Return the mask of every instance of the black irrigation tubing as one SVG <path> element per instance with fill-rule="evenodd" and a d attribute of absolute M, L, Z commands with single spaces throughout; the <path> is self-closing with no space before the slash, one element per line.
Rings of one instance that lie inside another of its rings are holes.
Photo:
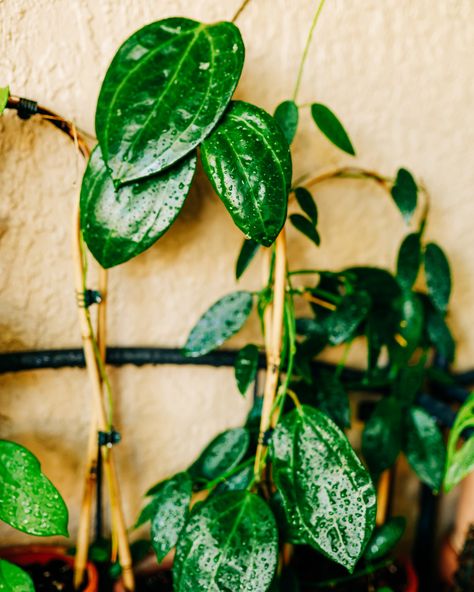
<path fill-rule="evenodd" d="M 172 348 L 146 347 L 108 347 L 106 355 L 106 362 L 113 366 L 122 366 L 130 364 L 135 366 L 154 365 L 188 365 L 222 367 L 233 367 L 238 350 L 219 350 L 196 358 L 185 357 L 180 349 Z M 0 374 L 43 369 L 56 369 L 68 367 L 85 368 L 84 354 L 81 348 L 0 353 Z M 456 414 L 448 403 L 443 401 L 428 394 L 421 394 L 418 399 L 418 403 L 444 426 L 448 427 L 452 426 Z M 382 386 L 374 388 L 363 384 L 362 380 L 363 374 L 360 370 L 345 368 L 342 377 L 350 386 L 351 390 L 384 392 L 388 390 Z M 443 399 L 461 403 L 468 395 L 467 391 L 458 386 L 438 386 L 436 392 Z M 320 362 L 313 362 L 313 368 L 334 368 L 331 364 Z M 264 369 L 266 364 L 264 355 L 260 355 L 259 368 Z M 468 373 L 461 375 L 463 380 Z"/>

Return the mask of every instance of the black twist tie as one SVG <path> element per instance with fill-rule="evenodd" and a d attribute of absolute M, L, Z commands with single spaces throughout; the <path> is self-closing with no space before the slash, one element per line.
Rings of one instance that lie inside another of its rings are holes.
<path fill-rule="evenodd" d="M 110 448 L 114 445 L 118 444 L 121 440 L 121 434 L 113 429 L 108 432 L 98 431 L 98 440 L 99 446 L 106 446 Z"/>
<path fill-rule="evenodd" d="M 260 441 L 259 443 L 264 446 L 268 446 L 271 440 L 274 430 L 274 428 L 269 428 L 262 434 L 261 434 L 259 439 Z"/>
<path fill-rule="evenodd" d="M 87 289 L 83 292 L 78 293 L 78 301 L 81 307 L 88 308 L 94 304 L 100 304 L 102 301 L 102 296 L 100 292 L 96 290 Z"/>
<path fill-rule="evenodd" d="M 18 104 L 17 109 L 18 115 L 21 119 L 26 120 L 32 116 L 38 113 L 38 103 L 35 101 L 23 98 L 20 98 Z"/>

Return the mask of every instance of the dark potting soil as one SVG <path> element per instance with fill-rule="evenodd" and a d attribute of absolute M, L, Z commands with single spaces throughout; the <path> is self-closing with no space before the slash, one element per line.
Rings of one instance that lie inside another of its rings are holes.
<path fill-rule="evenodd" d="M 24 570 L 29 573 L 33 581 L 36 592 L 75 592 L 73 584 L 73 569 L 71 565 L 58 559 L 50 561 L 45 564 L 34 563 L 23 567 Z M 81 586 L 80 590 L 84 590 L 87 585 L 87 581 Z"/>
<path fill-rule="evenodd" d="M 170 571 L 164 571 L 154 575 L 148 576 L 140 578 L 140 577 L 137 578 L 136 587 L 136 592 L 173 592 L 172 579 L 172 575 Z"/>

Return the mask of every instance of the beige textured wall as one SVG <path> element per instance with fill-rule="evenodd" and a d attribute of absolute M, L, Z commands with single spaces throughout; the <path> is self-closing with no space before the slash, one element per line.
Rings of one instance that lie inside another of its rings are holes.
<path fill-rule="evenodd" d="M 428 236 L 441 242 L 452 260 L 454 280 L 451 321 L 459 345 L 458 367 L 474 366 L 474 337 L 470 327 L 474 319 L 473 197 L 474 81 L 471 56 L 474 43 L 474 3 L 470 0 L 328 0 L 308 61 L 300 101 L 320 100 L 332 106 L 347 126 L 360 155 L 355 162 L 390 174 L 403 164 L 420 176 L 431 190 L 433 203 Z M 0 349 L 4 350 L 79 346 L 70 257 L 70 219 L 82 168 L 69 142 L 45 123 L 23 122 L 8 114 L 0 120 Z M 80 127 L 92 132 L 95 103 L 102 77 L 118 45 L 137 28 L 161 17 L 182 15 L 208 21 L 230 18 L 241 0 L 0 0 L 0 85 L 9 84 L 14 93 L 33 98 L 75 120 Z M 241 238 L 205 180 L 199 180 L 174 228 L 150 251 L 111 273 L 110 344 L 120 345 L 180 345 L 200 313 L 215 299 L 234 288 L 233 265 Z M 112 370 L 112 380 L 117 392 L 118 425 L 125 439 L 118 451 L 128 522 L 134 520 L 143 491 L 154 481 L 186 466 L 207 440 L 223 428 L 241 423 L 249 404 L 236 394 L 231 371 L 200 368 L 149 368 Z M 41 459 L 45 470 L 59 486 L 72 512 L 72 532 L 76 524 L 89 412 L 89 388 L 83 370 L 61 370 L 0 376 L 0 435 L 27 444 Z M 317 250 L 290 231 L 290 253 L 295 265 L 335 268 L 345 264 L 393 264 L 404 229 L 399 215 L 386 196 L 369 184 L 346 183 L 321 186 L 316 195 L 320 211 L 323 246 Z M 253 0 L 239 21 L 247 49 L 247 62 L 237 94 L 270 110 L 289 95 L 316 0 Z M 295 146 L 295 175 L 351 162 L 319 136 L 305 114 Z M 247 287 L 258 287 L 260 275 L 257 264 L 241 283 Z M 26 540 L 23 536 L 0 526 L 0 542 Z M 255 324 L 234 342 L 241 343 L 257 328 Z"/>

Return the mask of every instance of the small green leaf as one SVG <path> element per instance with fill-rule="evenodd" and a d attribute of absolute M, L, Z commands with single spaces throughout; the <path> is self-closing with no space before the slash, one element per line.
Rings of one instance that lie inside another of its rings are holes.
<path fill-rule="evenodd" d="M 367 561 L 374 561 L 382 558 L 390 552 L 396 545 L 402 537 L 406 527 L 406 519 L 403 517 L 394 517 L 389 519 L 386 523 L 376 528 L 373 535 L 368 544 L 364 554 L 364 559 Z"/>
<path fill-rule="evenodd" d="M 186 472 L 182 472 L 167 480 L 160 484 L 160 487 L 155 489 L 153 500 L 153 514 L 151 518 L 151 543 L 160 563 L 170 550 L 176 545 L 179 536 L 186 522 L 188 515 L 192 492 L 192 481 L 190 475 Z"/>
<path fill-rule="evenodd" d="M 426 484 L 436 493 L 440 490 L 443 479 L 445 463 L 446 453 L 442 435 L 434 419 L 422 408 L 413 407 L 408 410 L 408 415 L 406 419 L 406 430 L 403 449 L 411 466 L 414 470 L 422 482 Z"/>
<path fill-rule="evenodd" d="M 447 308 L 451 292 L 451 275 L 449 263 L 442 249 L 434 243 L 427 244 L 425 252 L 425 273 L 429 297 L 436 308 L 441 312 L 445 312 Z"/>
<path fill-rule="evenodd" d="M 361 291 L 346 295 L 333 313 L 326 318 L 325 325 L 331 345 L 338 345 L 347 341 L 354 337 L 354 334 L 359 326 L 366 317 L 371 307 L 371 299 L 367 292 Z"/>
<path fill-rule="evenodd" d="M 351 421 L 351 416 L 349 398 L 347 393 L 339 377 L 332 371 L 322 369 L 318 373 L 317 377 L 315 381 L 318 391 L 316 399 L 318 408 L 325 413 L 341 428 L 346 428 L 350 427 Z"/>
<path fill-rule="evenodd" d="M 231 98 L 240 76 L 244 60 L 244 47 L 238 27 L 226 21 L 208 25 L 184 18 L 169 18 L 149 24 L 129 37 L 117 52 L 108 70 L 100 92 L 96 114 L 96 131 L 104 158 L 116 184 L 126 183 L 158 173 L 190 153 L 209 133 L 221 117 Z"/>
<path fill-rule="evenodd" d="M 408 223 L 416 209 L 418 196 L 418 187 L 412 175 L 408 170 L 401 168 L 398 172 L 395 182 L 391 190 L 392 197 L 406 222 Z"/>
<path fill-rule="evenodd" d="M 259 497 L 248 492 L 231 492 L 221 495 L 213 496 L 192 513 L 183 533 L 179 539 L 173 571 L 174 590 L 178 592 L 199 591 L 266 592 L 271 584 L 278 561 L 278 535 L 275 520 L 267 504 Z"/>
<path fill-rule="evenodd" d="M 214 438 L 208 445 L 190 468 L 189 471 L 193 478 L 204 481 L 211 481 L 234 468 L 237 467 L 247 452 L 250 441 L 249 431 L 245 428 L 234 428 L 223 432 Z"/>
<path fill-rule="evenodd" d="M 285 415 L 276 428 L 271 441 L 271 453 L 274 481 L 281 495 L 288 521 L 306 542 L 328 557 L 352 571 L 363 552 L 374 527 L 376 508 L 376 497 L 374 487 L 369 475 L 354 452 L 343 432 L 326 416 L 316 409 L 305 405 Z"/>
<path fill-rule="evenodd" d="M 408 234 L 403 241 L 400 248 L 397 261 L 397 279 L 403 289 L 411 289 L 417 278 L 421 263 L 421 241 L 420 232 Z"/>
<path fill-rule="evenodd" d="M 260 246 L 258 243 L 250 239 L 244 239 L 242 247 L 237 260 L 236 267 L 235 275 L 237 280 L 241 277 L 255 256 Z"/>
<path fill-rule="evenodd" d="M 235 376 L 238 388 L 241 394 L 245 395 L 249 387 L 255 379 L 258 370 L 259 354 L 258 346 L 252 344 L 248 344 L 239 351 L 235 363 Z"/>
<path fill-rule="evenodd" d="M 39 461 L 29 450 L 18 444 L 4 440 L 0 440 L 0 519 L 17 529 L 28 534 L 39 536 L 50 536 L 57 535 L 68 536 L 68 510 L 58 491 L 42 472 Z"/>
<path fill-rule="evenodd" d="M 312 221 L 313 226 L 316 226 L 318 221 L 318 212 L 316 204 L 310 192 L 306 188 L 302 187 L 297 187 L 294 192 L 297 202 L 301 209 L 308 217 Z"/>
<path fill-rule="evenodd" d="M 82 183 L 80 203 L 81 217 L 81 226 L 85 242 L 96 259 L 106 269 L 129 260 L 146 250 L 156 242 L 171 226 L 181 210 L 189 191 L 196 167 L 196 156 L 193 154 L 160 175 L 128 185 L 116 190 L 101 155 L 100 147 L 96 146 L 91 156 Z"/>
<path fill-rule="evenodd" d="M 138 517 L 134 526 L 135 529 L 148 522 L 151 520 L 154 514 L 154 499 L 150 500 L 141 511 Z M 148 496 L 153 495 L 156 488 L 161 485 L 161 482 L 149 490 L 146 495 Z"/>
<path fill-rule="evenodd" d="M 313 119 L 320 130 L 334 145 L 343 151 L 351 155 L 355 156 L 355 151 L 350 139 L 346 131 L 341 123 L 334 113 L 327 106 L 317 103 L 316 103 L 311 106 L 311 112 Z"/>
<path fill-rule="evenodd" d="M 422 387 L 425 374 L 425 369 L 423 363 L 412 366 L 408 366 L 401 369 L 395 382 L 393 388 L 395 396 L 405 408 L 410 407 L 414 402 Z"/>
<path fill-rule="evenodd" d="M 428 339 L 437 352 L 449 363 L 454 362 L 455 352 L 455 343 L 450 330 L 442 314 L 432 307 L 425 307 L 426 321 L 426 328 Z"/>
<path fill-rule="evenodd" d="M 455 451 L 447 466 L 444 487 L 446 492 L 448 492 L 459 483 L 474 470 L 474 436 L 471 436 L 459 449 Z"/>
<path fill-rule="evenodd" d="M 402 410 L 400 402 L 395 397 L 391 396 L 380 400 L 376 406 L 371 416 L 365 426 L 362 439 L 362 452 L 372 473 L 377 476 L 394 463 L 401 449 L 402 441 Z"/>
<path fill-rule="evenodd" d="M 410 291 L 403 293 L 399 301 L 400 307 L 400 318 L 398 330 L 393 337 L 393 341 L 389 343 L 390 361 L 395 365 L 402 366 L 406 364 L 410 359 L 422 340 L 424 324 L 424 310 L 423 305 L 418 295 Z"/>
<path fill-rule="evenodd" d="M 271 246 L 285 224 L 292 171 L 291 157 L 288 145 L 276 121 L 265 111 L 253 105 L 240 101 L 234 101 L 230 106 L 220 123 L 201 146 L 201 156 L 204 170 L 215 190 L 229 212 L 234 222 L 246 236 L 264 246 Z"/>
<path fill-rule="evenodd" d="M 297 129 L 299 117 L 299 113 L 298 108 L 295 102 L 290 99 L 279 104 L 275 110 L 274 117 L 281 129 L 288 143 L 291 144 L 295 136 Z"/>
<path fill-rule="evenodd" d="M 0 87 L 0 115 L 2 114 L 6 107 L 8 102 L 9 96 L 9 88 L 7 87 Z"/>
<path fill-rule="evenodd" d="M 241 329 L 251 312 L 253 305 L 253 297 L 251 293 L 246 291 L 238 291 L 227 295 L 212 305 L 204 314 L 192 330 L 183 349 L 183 354 L 188 357 L 196 357 L 204 355 L 218 347 Z"/>
<path fill-rule="evenodd" d="M 303 215 L 297 214 L 291 214 L 290 217 L 290 221 L 294 227 L 312 241 L 316 246 L 320 246 L 320 237 L 318 232 L 311 221 Z"/>
<path fill-rule="evenodd" d="M 219 494 L 231 491 L 243 491 L 249 488 L 250 485 L 254 478 L 254 471 L 253 464 L 249 464 L 240 468 L 237 472 L 233 473 L 227 478 L 221 481 L 215 488 L 214 493 Z"/>
<path fill-rule="evenodd" d="M 29 575 L 16 565 L 0 559 L 0 592 L 35 592 L 34 584 Z"/>

